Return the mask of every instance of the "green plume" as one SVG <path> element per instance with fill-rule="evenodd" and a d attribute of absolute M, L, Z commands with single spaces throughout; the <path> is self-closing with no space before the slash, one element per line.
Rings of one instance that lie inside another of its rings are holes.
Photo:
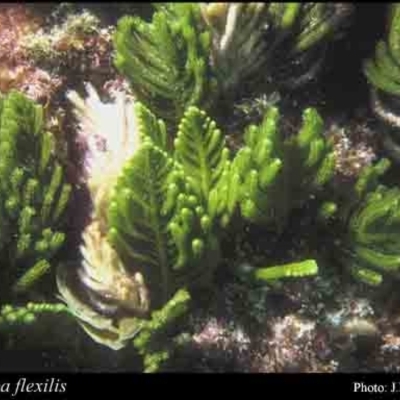
<path fill-rule="evenodd" d="M 400 118 L 397 108 L 398 98 L 400 95 L 400 4 L 392 3 L 389 8 L 389 15 L 388 22 L 389 30 L 387 36 L 383 39 L 378 41 L 375 51 L 375 56 L 366 60 L 363 67 L 364 73 L 371 87 L 371 100 L 372 108 L 377 117 L 387 125 L 383 132 L 382 138 L 384 147 L 388 155 L 393 159 L 400 163 L 400 142 L 399 138 Z"/>
<path fill-rule="evenodd" d="M 326 183 L 333 173 L 334 161 L 331 146 L 322 134 L 323 125 L 321 119 L 315 110 L 306 110 L 303 115 L 303 125 L 298 135 L 284 139 L 279 131 L 279 114 L 277 108 L 271 108 L 259 126 L 253 125 L 246 130 L 244 146 L 233 158 L 226 146 L 224 136 L 205 112 L 193 106 L 188 108 L 181 121 L 173 148 L 169 148 L 166 140 L 165 125 L 143 105 L 138 104 L 138 122 L 142 145 L 125 167 L 115 187 L 109 212 L 111 226 L 109 238 L 116 249 L 133 269 L 141 273 L 150 289 L 150 295 L 153 309 L 162 307 L 179 288 L 208 282 L 215 267 L 219 261 L 219 237 L 222 228 L 226 228 L 233 216 L 241 214 L 247 221 L 283 228 L 290 213 L 294 208 L 300 207 Z"/>
<path fill-rule="evenodd" d="M 50 268 L 51 259 L 64 242 L 65 234 L 60 231 L 63 213 L 67 205 L 71 189 L 64 181 L 62 168 L 54 156 L 54 137 L 43 130 L 43 109 L 20 93 L 12 91 L 0 100 L 0 243 L 1 265 L 0 274 L 6 287 L 13 284 L 16 291 L 25 291 Z"/>
<path fill-rule="evenodd" d="M 180 288 L 201 280 L 202 276 L 208 276 L 207 264 L 210 270 L 217 259 L 218 247 L 214 236 L 211 231 L 211 222 L 201 201 L 191 189 L 181 166 L 167 153 L 156 146 L 148 138 L 125 168 L 116 185 L 109 212 L 111 228 L 109 238 L 119 253 L 129 260 L 136 270 L 142 273 L 150 289 L 152 306 L 157 308 L 169 300 L 173 293 Z"/>
<path fill-rule="evenodd" d="M 348 268 L 355 277 L 371 285 L 377 285 L 382 282 L 384 275 L 397 274 L 400 266 L 400 190 L 396 188 L 387 188 L 379 183 L 379 178 L 388 168 L 390 164 L 385 158 L 376 164 L 365 169 L 355 184 L 352 190 L 348 191 L 338 202 L 332 228 L 338 235 L 335 239 L 337 255 L 341 263 Z"/>
<path fill-rule="evenodd" d="M 221 132 L 217 127 L 215 122 L 208 117 L 205 112 L 191 106 L 186 112 L 179 126 L 177 137 L 175 140 L 175 158 L 182 166 L 185 174 L 188 178 L 191 188 L 202 201 L 202 202 L 209 210 L 210 193 L 217 185 L 221 179 L 225 168 L 229 160 L 230 152 L 226 146 L 225 139 Z"/>
<path fill-rule="evenodd" d="M 322 66 L 327 45 L 343 26 L 352 10 L 351 6 L 342 4 L 294 3 L 275 3 L 213 3 L 201 5 L 202 14 L 212 33 L 212 47 L 211 56 L 213 68 L 219 84 L 219 89 L 227 100 L 240 94 L 252 95 L 262 92 L 269 93 L 283 87 L 293 88 L 307 83 L 316 76 Z"/>
<path fill-rule="evenodd" d="M 188 106 L 196 106 L 208 112 L 218 99 L 232 99 L 243 94 L 243 87 L 252 94 L 278 89 L 283 86 L 299 86 L 312 80 L 321 68 L 326 46 L 341 28 L 351 12 L 353 7 L 341 4 L 291 3 L 245 3 L 187 4 L 165 3 L 156 5 L 156 10 L 150 23 L 136 16 L 125 16 L 119 21 L 114 39 L 115 47 L 115 66 L 129 81 L 137 99 L 148 107 L 158 118 L 162 118 L 171 128 L 176 126 Z"/>
<path fill-rule="evenodd" d="M 190 298 L 189 293 L 185 290 L 180 289 L 160 310 L 153 312 L 149 321 L 143 321 L 141 325 L 140 332 L 133 342 L 135 347 L 143 357 L 145 372 L 156 372 L 169 357 L 174 346 L 173 345 L 174 340 L 167 333 L 180 317 L 184 315 L 188 309 Z M 166 338 L 168 339 L 168 343 L 164 343 Z"/>
<path fill-rule="evenodd" d="M 367 78 L 370 83 L 377 88 L 388 94 L 391 94 L 396 96 L 400 95 L 400 16 L 400 7 L 397 3 L 390 6 L 389 25 L 389 31 L 387 40 L 380 40 L 377 44 L 374 58 L 366 60 L 364 64 L 364 71 Z"/>
<path fill-rule="evenodd" d="M 121 73 L 127 77 L 138 100 L 143 103 L 159 118 L 164 120 L 173 127 L 181 118 L 186 108 L 191 105 L 207 106 L 214 90 L 214 82 L 210 74 L 210 69 L 208 61 L 210 42 L 210 35 L 202 22 L 198 5 L 197 4 L 172 4 L 168 7 L 164 7 L 155 13 L 151 22 L 147 23 L 138 17 L 124 17 L 119 21 L 115 37 L 115 45 L 116 51 L 115 64 Z"/>
<path fill-rule="evenodd" d="M 350 247 L 351 251 L 348 256 L 348 262 L 352 270 L 361 278 L 361 274 L 367 270 L 376 277 L 372 279 L 365 276 L 364 278 L 369 284 L 382 281 L 377 276 L 386 273 L 398 272 L 400 265 L 400 236 L 399 232 L 400 222 L 400 190 L 397 188 L 390 189 L 380 186 L 375 191 L 371 192 L 354 212 L 351 216 L 349 223 L 347 239 L 345 245 L 346 247 Z"/>
<path fill-rule="evenodd" d="M 237 188 L 235 193 L 240 206 L 243 217 L 253 223 L 264 224 L 272 223 L 278 228 L 284 226 L 291 211 L 304 205 L 311 195 L 316 193 L 333 176 L 334 166 L 334 157 L 331 144 L 324 138 L 322 120 L 315 109 L 308 109 L 304 111 L 302 128 L 297 135 L 284 139 L 279 127 L 279 112 L 277 108 L 271 108 L 266 114 L 263 121 L 260 125 L 250 125 L 245 134 L 245 145 L 236 155 L 231 165 L 229 178 Z M 231 193 L 236 189 L 232 188 Z"/>

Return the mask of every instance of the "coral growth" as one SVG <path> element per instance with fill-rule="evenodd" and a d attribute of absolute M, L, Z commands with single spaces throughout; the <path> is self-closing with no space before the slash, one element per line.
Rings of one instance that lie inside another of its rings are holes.
<path fill-rule="evenodd" d="M 370 129 L 366 123 L 362 124 L 357 124 L 350 126 L 342 126 L 334 123 L 327 128 L 327 136 L 332 140 L 335 157 L 335 172 L 341 179 L 350 180 L 356 178 L 364 169 L 372 164 L 377 159 L 376 140 L 373 130 Z"/>
<path fill-rule="evenodd" d="M 23 58 L 23 51 L 21 47 L 21 42 L 24 37 L 35 32 L 39 29 L 41 21 L 36 17 L 22 4 L 2 4 L 0 10 L 1 33 L 0 40 L 1 44 L 0 59 L 2 63 L 9 63 L 14 65 Z"/>
<path fill-rule="evenodd" d="M 18 90 L 28 95 L 31 99 L 45 103 L 49 100 L 59 87 L 61 83 L 59 79 L 50 75 L 45 71 L 33 65 L 26 53 L 23 44 L 27 37 L 36 34 L 40 27 L 42 21 L 32 14 L 25 5 L 15 4 L 1 4 L 0 21 L 1 28 L 0 33 L 0 92 L 6 93 L 13 89 Z"/>
<path fill-rule="evenodd" d="M 271 371 L 278 372 L 334 372 L 337 366 L 336 362 L 326 365 L 318 358 L 317 354 L 314 350 L 314 344 L 318 339 L 321 343 L 321 338 L 318 338 L 318 331 L 315 321 L 311 321 L 304 318 L 300 318 L 294 315 L 288 315 L 283 318 L 279 318 L 271 323 L 272 327 L 271 337 L 266 340 L 265 346 L 268 346 L 268 352 L 259 363 L 260 372 L 267 372 Z M 322 354 L 324 349 L 320 349 Z"/>
<path fill-rule="evenodd" d="M 112 76 L 111 69 L 111 45 L 112 33 L 111 28 L 101 28 L 99 19 L 87 11 L 81 13 L 69 15 L 60 25 L 56 25 L 50 29 L 42 27 L 39 31 L 25 37 L 20 45 L 29 58 L 53 75 L 57 75 L 68 82 L 70 87 L 77 86 L 76 78 L 79 77 L 81 81 L 88 81 L 100 88 L 101 83 Z M 75 71 L 75 78 L 70 74 L 70 70 Z M 74 78 L 76 82 L 69 82 Z"/>

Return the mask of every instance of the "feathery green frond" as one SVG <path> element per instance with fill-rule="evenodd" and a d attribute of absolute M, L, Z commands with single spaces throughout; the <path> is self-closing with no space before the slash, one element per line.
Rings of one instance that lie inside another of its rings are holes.
<path fill-rule="evenodd" d="M 234 214 L 240 210 L 245 219 L 258 224 L 271 224 L 271 228 L 283 228 L 292 209 L 301 206 L 326 183 L 333 173 L 333 155 L 329 142 L 322 136 L 323 122 L 315 110 L 306 110 L 303 115 L 303 124 L 299 134 L 285 140 L 279 129 L 279 111 L 271 107 L 260 126 L 251 125 L 245 133 L 245 146 L 232 158 L 221 132 L 205 112 L 193 106 L 188 108 L 183 117 L 171 151 L 164 150 L 165 144 L 163 123 L 157 120 L 153 113 L 143 106 L 139 106 L 138 118 L 141 135 L 143 140 L 141 146 L 125 167 L 114 189 L 109 210 L 110 231 L 109 236 L 111 242 L 126 264 L 142 274 L 149 289 L 152 309 L 160 309 L 178 289 L 209 282 L 220 257 L 220 246 L 218 238 L 222 228 L 226 228 Z M 307 264 L 311 268 L 297 270 L 295 266 L 286 267 L 276 272 L 277 276 L 300 273 L 310 273 L 314 270 Z"/>
<path fill-rule="evenodd" d="M 146 22 L 136 16 L 126 16 L 119 21 L 114 40 L 116 50 L 115 65 L 122 74 L 127 77 L 138 100 L 146 105 L 158 118 L 162 118 L 167 124 L 168 129 L 176 126 L 188 106 L 197 106 L 206 111 L 211 112 L 210 105 L 221 99 L 231 100 L 244 95 L 243 91 L 261 93 L 277 90 L 282 87 L 295 87 L 308 82 L 315 77 L 322 65 L 326 46 L 341 28 L 351 12 L 353 7 L 341 4 L 287 3 L 241 3 L 181 4 L 168 3 L 157 7 L 151 22 Z"/>
<path fill-rule="evenodd" d="M 211 76 L 208 62 L 210 42 L 210 35 L 201 20 L 199 5 L 186 3 L 188 4 L 172 4 L 155 13 L 150 24 L 137 17 L 124 17 L 119 21 L 115 37 L 115 45 L 116 51 L 115 64 L 121 73 L 127 77 L 138 100 L 146 105 L 157 117 L 174 126 L 180 120 L 186 107 L 193 105 L 206 106 L 214 91 L 214 82 Z"/>
<path fill-rule="evenodd" d="M 141 328 L 140 332 L 134 340 L 134 346 L 143 357 L 145 369 L 145 372 L 156 372 L 166 360 L 170 357 L 171 347 L 171 339 L 170 335 L 166 335 L 166 333 L 180 317 L 187 312 L 190 300 L 190 294 L 185 290 L 182 289 L 177 291 L 171 299 L 159 310 L 153 312 L 150 320 L 142 322 Z M 168 343 L 162 343 L 165 336 L 168 337 Z"/>
<path fill-rule="evenodd" d="M 135 268 L 144 275 L 150 286 L 154 288 L 154 292 L 165 301 L 173 290 L 169 272 L 171 257 L 174 258 L 172 245 L 168 229 L 168 223 L 171 216 L 167 214 L 163 216 L 163 204 L 164 194 L 168 187 L 168 177 L 173 167 L 173 162 L 168 157 L 166 153 L 154 146 L 151 142 L 146 141 L 129 164 L 125 167 L 122 175 L 116 185 L 115 192 L 110 208 L 110 222 L 112 227 L 110 231 L 110 239 L 118 252 L 129 256 Z"/>
<path fill-rule="evenodd" d="M 195 107 L 190 107 L 185 113 L 179 127 L 177 137 L 175 140 L 175 158 L 182 166 L 185 174 L 188 178 L 193 190 L 202 201 L 204 205 L 208 208 L 209 196 L 212 189 L 215 188 L 220 180 L 229 157 L 229 151 L 225 143 L 224 137 L 213 121 L 202 111 Z"/>
<path fill-rule="evenodd" d="M 342 4 L 294 3 L 275 3 L 219 3 L 201 4 L 202 16 L 212 32 L 212 47 L 211 56 L 213 68 L 218 79 L 219 88 L 225 98 L 235 97 L 239 94 L 269 93 L 284 87 L 292 88 L 307 83 L 317 75 L 323 64 L 326 46 L 343 26 L 352 10 L 351 6 Z"/>
<path fill-rule="evenodd" d="M 387 129 L 383 129 L 382 142 L 388 156 L 398 162 L 400 162 L 400 145 L 397 131 L 400 127 L 400 117 L 397 105 L 400 92 L 400 4 L 393 3 L 389 5 L 388 26 L 388 34 L 377 43 L 374 56 L 364 61 L 363 70 L 367 80 L 370 85 L 370 93 L 372 109 L 378 118 L 387 125 Z"/>
<path fill-rule="evenodd" d="M 389 25 L 389 32 L 386 40 L 380 40 L 377 44 L 374 58 L 366 60 L 364 66 L 364 72 L 368 80 L 372 85 L 386 93 L 391 94 L 396 96 L 400 95 L 400 34 L 400 6 L 397 4 L 391 4 L 388 21 Z"/>
<path fill-rule="evenodd" d="M 379 285 L 385 275 L 397 274 L 400 269 L 400 190 L 396 188 L 387 188 L 379 183 L 379 177 L 383 175 L 389 166 L 388 160 L 383 159 L 376 164 L 365 169 L 354 185 L 352 190 L 346 192 L 344 196 L 338 202 L 336 207 L 337 211 L 333 219 L 334 223 L 330 226 L 337 234 L 335 241 L 337 245 L 335 253 L 342 264 L 347 267 L 354 276 L 358 279 L 372 285 Z"/>
<path fill-rule="evenodd" d="M 308 109 L 304 111 L 302 128 L 298 134 L 285 140 L 279 129 L 279 112 L 277 108 L 271 108 L 267 113 L 262 123 L 258 126 L 253 125 L 248 128 L 245 134 L 245 145 L 237 154 L 232 162 L 231 173 L 238 177 L 240 192 L 238 196 L 242 215 L 251 222 L 266 224 L 270 223 L 280 226 L 284 226 L 287 218 L 293 209 L 301 207 L 311 195 L 315 193 L 326 184 L 333 174 L 334 166 L 334 157 L 331 145 L 323 135 L 323 126 L 322 119 L 314 109 Z"/>
<path fill-rule="evenodd" d="M 67 205 L 71 189 L 64 181 L 62 168 L 54 156 L 54 140 L 51 134 L 43 130 L 43 109 L 19 92 L 11 92 L 1 99 L 0 135 L 0 251 L 2 262 L 0 275 L 7 288 L 13 286 L 18 291 L 26 290 L 38 280 L 50 267 L 51 259 L 64 242 L 64 233 L 59 232 L 61 219 Z"/>
<path fill-rule="evenodd" d="M 166 127 L 164 121 L 160 119 L 157 119 L 155 115 L 147 108 L 141 103 L 137 103 L 136 108 L 136 112 L 138 123 L 138 129 L 141 140 L 150 139 L 154 144 L 156 146 L 162 150 L 168 151 L 168 143 L 167 138 Z"/>
<path fill-rule="evenodd" d="M 150 295 L 153 309 L 166 303 L 174 292 L 183 286 L 198 283 L 218 257 L 218 247 L 211 231 L 211 222 L 199 198 L 191 191 L 182 168 L 172 157 L 154 145 L 150 140 L 146 140 L 132 159 L 126 166 L 116 185 L 109 213 L 111 227 L 109 236 L 112 243 L 120 254 L 124 256 L 135 269 L 143 274 L 146 283 L 150 288 Z M 208 263 L 208 268 L 203 267 Z"/>
<path fill-rule="evenodd" d="M 296 12 L 301 15 L 301 26 L 304 27 L 299 34 L 297 38 L 295 47 L 297 52 L 303 52 L 314 47 L 322 42 L 336 33 L 338 29 L 343 23 L 351 11 L 351 7 L 341 4 L 335 4 L 309 3 L 304 5 L 300 12 Z M 295 5 L 289 3 L 286 7 L 285 13 L 283 16 L 282 20 L 283 22 L 286 15 L 297 11 Z M 294 22 L 294 18 L 290 19 Z"/>
<path fill-rule="evenodd" d="M 400 192 L 397 188 L 391 189 L 383 187 L 379 187 L 373 192 L 371 192 L 358 208 L 351 216 L 348 227 L 348 234 L 346 238 L 345 246 L 350 247 L 351 252 L 348 256 L 349 263 L 354 262 L 353 270 L 372 270 L 375 274 L 395 273 L 399 271 L 400 267 L 400 236 L 399 232 L 400 224 Z M 376 279 L 366 276 L 364 278 L 369 283 L 374 283 Z M 359 278 L 363 277 L 359 273 Z"/>

